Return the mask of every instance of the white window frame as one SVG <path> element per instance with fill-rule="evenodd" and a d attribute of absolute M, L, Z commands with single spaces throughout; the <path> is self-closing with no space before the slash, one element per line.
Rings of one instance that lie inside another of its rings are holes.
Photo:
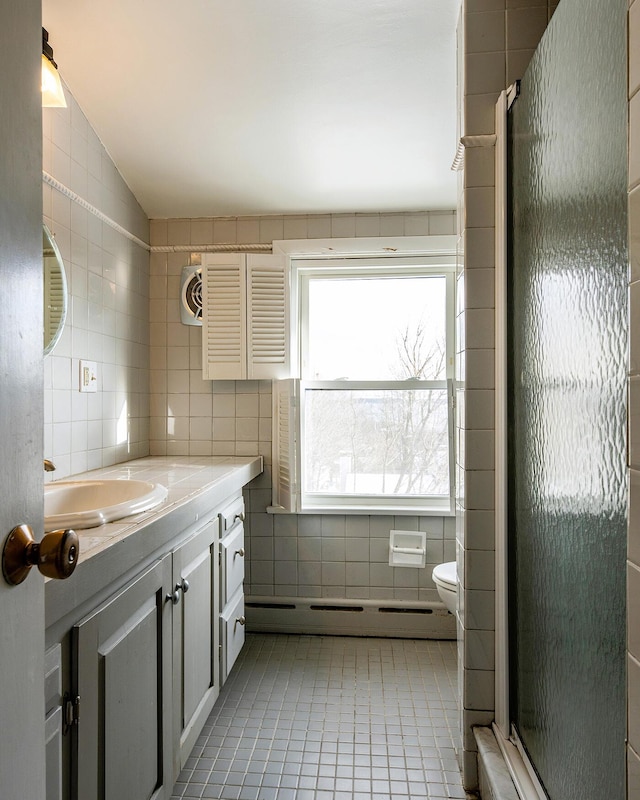
<path fill-rule="evenodd" d="M 298 381 L 296 406 L 297 412 L 295 459 L 297 465 L 299 481 L 296 486 L 298 510 L 302 512 L 371 513 L 452 515 L 455 511 L 455 468 L 453 388 L 455 347 L 455 256 L 438 253 L 415 256 L 362 257 L 319 259 L 291 259 L 292 363 L 297 365 L 297 374 L 303 377 Z M 304 398 L 306 389 L 381 389 L 447 389 L 448 405 L 449 490 L 448 496 L 434 496 L 336 495 L 303 493 L 302 488 L 302 469 L 305 445 L 303 438 L 305 409 Z M 304 359 L 307 349 L 308 291 L 309 281 L 315 279 L 416 276 L 443 275 L 446 281 L 446 357 L 445 380 L 432 381 L 412 380 L 388 381 L 320 381 L 306 379 Z"/>

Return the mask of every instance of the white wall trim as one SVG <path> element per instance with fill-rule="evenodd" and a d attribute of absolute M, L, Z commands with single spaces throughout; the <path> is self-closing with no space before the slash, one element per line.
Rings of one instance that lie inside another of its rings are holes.
<path fill-rule="evenodd" d="M 218 243 L 214 244 L 196 244 L 174 245 L 157 245 L 149 247 L 152 253 L 176 253 L 180 252 L 199 253 L 214 253 L 218 252 L 227 253 L 264 253 L 268 254 L 272 252 L 273 248 L 272 244 L 248 243 L 243 244 L 225 243 Z"/>
<path fill-rule="evenodd" d="M 382 256 L 405 255 L 456 255 L 456 236 L 451 234 L 437 235 L 382 237 L 362 237 L 319 239 L 280 240 L 273 242 L 274 252 L 281 252 L 296 258 L 312 258 L 325 257 L 334 258 L 342 256 Z"/>

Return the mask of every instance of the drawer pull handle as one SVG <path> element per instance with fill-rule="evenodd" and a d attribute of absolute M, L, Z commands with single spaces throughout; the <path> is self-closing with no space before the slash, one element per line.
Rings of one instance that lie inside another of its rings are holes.
<path fill-rule="evenodd" d="M 242 626 L 244 626 L 246 622 L 244 615 L 239 617 L 235 619 L 234 629 L 237 624 L 239 624 Z"/>
<path fill-rule="evenodd" d="M 237 555 L 241 556 L 239 557 L 244 557 L 245 555 L 245 553 L 244 548 L 240 548 L 234 552 L 234 556 Z"/>
<path fill-rule="evenodd" d="M 245 518 L 245 516 L 244 512 L 240 512 L 234 516 L 234 523 L 239 520 L 239 521 L 244 522 Z"/>

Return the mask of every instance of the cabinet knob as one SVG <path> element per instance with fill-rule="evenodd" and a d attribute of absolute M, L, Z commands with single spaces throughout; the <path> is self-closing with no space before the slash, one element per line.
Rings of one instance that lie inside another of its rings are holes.
<path fill-rule="evenodd" d="M 239 521 L 244 522 L 245 518 L 245 516 L 244 512 L 240 512 L 234 516 L 234 523 L 239 520 Z"/>
<path fill-rule="evenodd" d="M 188 581 L 184 578 L 182 578 L 181 582 L 176 584 L 173 592 L 166 595 L 166 600 L 171 602 L 175 606 L 180 600 L 180 592 L 183 592 L 185 594 L 189 591 L 190 585 Z"/>
<path fill-rule="evenodd" d="M 5 580 L 12 585 L 17 585 L 25 580 L 32 566 L 37 566 L 38 570 L 46 577 L 58 579 L 66 579 L 74 572 L 79 556 L 79 539 L 74 530 L 58 530 L 46 533 L 40 542 L 35 541 L 31 527 L 23 524 L 13 528 L 5 542 L 2 555 L 2 569 Z"/>
<path fill-rule="evenodd" d="M 180 600 L 180 590 L 178 586 L 175 591 L 171 593 L 167 593 L 166 598 L 165 596 L 166 601 L 170 601 L 175 606 Z"/>
<path fill-rule="evenodd" d="M 245 555 L 245 553 L 244 548 L 240 548 L 234 552 L 234 556 L 237 555 L 241 556 L 239 557 L 244 557 Z"/>
<path fill-rule="evenodd" d="M 235 623 L 236 625 L 239 624 L 242 626 L 244 626 L 246 622 L 246 620 L 244 616 L 241 616 L 235 619 Z"/>

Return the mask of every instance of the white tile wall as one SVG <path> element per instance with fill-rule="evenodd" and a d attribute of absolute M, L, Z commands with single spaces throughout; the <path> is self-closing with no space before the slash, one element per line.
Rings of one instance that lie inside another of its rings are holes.
<path fill-rule="evenodd" d="M 178 285 L 181 268 L 190 261 L 190 253 L 155 253 L 151 255 L 150 304 L 151 453 L 160 454 L 263 455 L 267 470 L 247 492 L 247 593 L 257 596 L 291 596 L 360 599 L 434 600 L 438 597 L 431 579 L 432 567 L 444 560 L 455 560 L 455 520 L 434 517 L 382 517 L 331 515 L 267 515 L 265 509 L 271 503 L 270 480 L 271 450 L 271 385 L 269 381 L 201 381 L 201 328 L 182 326 L 178 319 Z M 400 214 L 351 214 L 180 220 L 150 220 L 151 245 L 192 245 L 195 254 L 199 245 L 211 243 L 250 244 L 285 238 L 314 238 L 394 235 L 455 234 L 456 212 L 441 211 Z M 388 533 L 394 526 L 428 533 L 427 565 L 424 570 L 393 568 L 388 565 Z M 481 326 L 485 337 L 492 322 L 485 318 Z"/>
<path fill-rule="evenodd" d="M 54 352 L 44 362 L 45 413 L 44 452 L 56 464 L 55 478 L 147 455 L 149 451 L 149 329 L 148 308 L 149 286 L 149 252 L 112 228 L 83 207 L 49 185 L 43 183 L 43 211 L 46 224 L 54 234 L 65 263 L 70 294 L 69 313 L 64 332 Z M 68 109 L 43 109 L 43 169 L 61 183 L 143 241 L 148 241 L 148 221 L 67 88 Z M 82 394 L 78 391 L 80 358 L 97 362 L 98 393 Z"/>

